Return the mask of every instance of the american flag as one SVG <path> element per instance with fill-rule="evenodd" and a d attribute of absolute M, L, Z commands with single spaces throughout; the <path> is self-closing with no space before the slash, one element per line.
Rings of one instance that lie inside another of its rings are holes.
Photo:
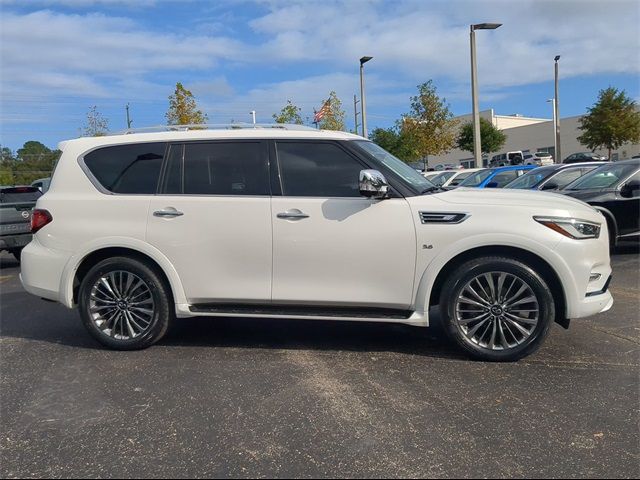
<path fill-rule="evenodd" d="M 326 100 L 323 105 L 319 111 L 315 112 L 314 119 L 314 123 L 318 123 L 324 116 L 330 113 L 330 100 Z"/>

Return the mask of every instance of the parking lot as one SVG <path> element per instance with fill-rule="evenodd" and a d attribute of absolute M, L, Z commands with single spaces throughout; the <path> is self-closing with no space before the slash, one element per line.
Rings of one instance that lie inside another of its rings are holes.
<path fill-rule="evenodd" d="M 18 279 L 19 267 L 11 256 L 0 256 L 1 405 L 0 477 L 190 477 L 344 477 L 639 477 L 640 469 L 639 445 L 640 337 L 639 254 L 636 246 L 625 246 L 613 257 L 614 279 L 611 287 L 616 303 L 611 311 L 586 320 L 575 321 L 568 332 L 556 326 L 540 352 L 514 365 L 471 362 L 447 345 L 437 325 L 427 330 L 395 325 L 241 319 L 181 319 L 164 342 L 145 351 L 124 353 L 104 350 L 84 332 L 76 312 L 25 294 Z"/>

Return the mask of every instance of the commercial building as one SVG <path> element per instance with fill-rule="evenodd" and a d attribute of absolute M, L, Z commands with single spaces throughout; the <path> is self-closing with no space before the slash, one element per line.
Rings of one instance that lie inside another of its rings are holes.
<path fill-rule="evenodd" d="M 491 153 L 485 160 L 497 154 L 513 151 L 520 151 L 524 153 L 540 151 L 546 151 L 555 156 L 553 120 L 527 117 L 518 114 L 510 115 L 496 115 L 493 109 L 480 112 L 480 116 L 491 122 L 495 127 L 503 131 L 507 136 L 506 142 L 500 151 Z M 583 133 L 578 129 L 580 116 L 562 118 L 560 124 L 562 157 L 564 158 L 573 153 L 591 151 L 585 146 L 580 144 L 576 138 Z M 432 168 L 439 164 L 461 164 L 468 168 L 476 166 L 471 152 L 456 149 L 444 155 L 428 157 L 428 165 Z M 632 156 L 640 154 L 640 144 L 625 144 L 617 150 L 612 151 L 611 159 L 615 161 L 631 158 Z M 462 125 L 472 121 L 472 114 L 457 117 Z M 608 155 L 608 150 L 595 150 L 598 154 Z"/>

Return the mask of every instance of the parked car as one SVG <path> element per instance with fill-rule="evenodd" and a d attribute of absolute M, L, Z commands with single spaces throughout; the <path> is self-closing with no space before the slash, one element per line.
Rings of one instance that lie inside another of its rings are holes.
<path fill-rule="evenodd" d="M 519 165 L 523 164 L 524 156 L 522 151 L 514 151 L 505 153 L 502 154 L 494 155 L 489 163 L 489 167 L 499 167 L 513 165 Z"/>
<path fill-rule="evenodd" d="M 605 161 L 609 159 L 604 156 L 596 154 L 592 152 L 581 152 L 579 153 L 575 153 L 566 157 L 562 162 L 566 164 L 571 163 L 575 163 L 595 161 Z"/>
<path fill-rule="evenodd" d="M 528 165 L 545 166 L 554 164 L 554 160 L 552 155 L 547 152 L 537 152 L 533 154 L 528 153 L 524 155 L 523 164 Z"/>
<path fill-rule="evenodd" d="M 603 162 L 588 162 L 590 163 L 568 164 L 558 164 L 537 168 L 508 183 L 504 188 L 545 190 L 559 190 L 563 188 L 580 177 L 600 166 L 606 164 Z"/>
<path fill-rule="evenodd" d="M 430 180 L 431 179 L 435 176 L 439 175 L 442 172 L 438 171 L 426 171 L 428 172 L 423 172 L 422 175 L 425 178 Z"/>
<path fill-rule="evenodd" d="M 474 173 L 483 170 L 480 168 L 472 168 L 468 169 L 460 170 L 454 172 L 454 175 L 450 176 L 441 186 L 445 188 L 449 187 L 454 188 L 456 187 L 463 181 Z"/>
<path fill-rule="evenodd" d="M 43 178 L 36 180 L 31 183 L 31 186 L 33 186 L 37 188 L 43 193 L 44 193 L 48 190 L 50 182 L 50 177 L 46 177 L 48 178 Z"/>
<path fill-rule="evenodd" d="M 438 164 L 433 168 L 437 171 L 453 170 L 462 169 L 462 165 L 446 163 L 447 164 Z"/>
<path fill-rule="evenodd" d="M 482 188 L 502 188 L 510 182 L 523 175 L 527 172 L 536 168 L 535 166 L 521 165 L 519 166 L 510 166 L 486 169 L 482 169 L 473 174 L 468 177 L 457 186 L 461 187 Z"/>
<path fill-rule="evenodd" d="M 610 244 L 614 248 L 620 240 L 640 240 L 640 159 L 631 159 L 603 165 L 580 178 L 567 186 L 560 192 L 587 203 L 602 213 L 607 220 Z"/>
<path fill-rule="evenodd" d="M 611 272 L 606 223 L 602 215 L 583 203 L 537 192 L 463 189 L 442 192 L 412 168 L 373 143 L 353 134 L 279 125 L 275 128 L 196 129 L 81 138 L 60 143 L 61 154 L 48 193 L 39 198 L 32 219 L 33 239 L 22 252 L 21 281 L 28 292 L 78 310 L 81 319 L 91 336 L 110 348 L 129 350 L 148 347 L 163 337 L 173 319 L 195 316 L 246 317 L 392 322 L 428 327 L 430 307 L 438 307 L 446 335 L 474 358 L 508 362 L 530 354 L 542 344 L 554 320 L 568 328 L 568 319 L 584 317 L 608 310 L 614 301 L 607 287 Z"/>
<path fill-rule="evenodd" d="M 432 177 L 428 178 L 432 183 L 437 186 L 442 186 L 452 177 L 460 170 L 445 170 Z"/>
<path fill-rule="evenodd" d="M 37 200 L 42 194 L 38 188 L 30 186 L 0 186 L 0 251 L 4 250 L 10 252 L 19 262 L 23 247 L 29 243 L 32 239 L 31 228 L 31 212 L 35 205 Z"/>

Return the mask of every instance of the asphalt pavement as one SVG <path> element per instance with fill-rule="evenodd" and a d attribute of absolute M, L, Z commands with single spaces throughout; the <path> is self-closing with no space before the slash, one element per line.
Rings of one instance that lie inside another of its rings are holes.
<path fill-rule="evenodd" d="M 626 246 L 613 257 L 615 306 L 609 312 L 573 323 L 568 332 L 556 325 L 540 352 L 515 364 L 494 364 L 469 361 L 446 342 L 438 325 L 425 329 L 383 324 L 200 318 L 179 320 L 165 341 L 143 352 L 119 352 L 104 350 L 83 330 L 77 312 L 26 294 L 18 281 L 19 266 L 10 256 L 0 255 L 0 478 L 33 477 L 501 477 L 640 477 L 640 257 L 637 246 Z"/>

